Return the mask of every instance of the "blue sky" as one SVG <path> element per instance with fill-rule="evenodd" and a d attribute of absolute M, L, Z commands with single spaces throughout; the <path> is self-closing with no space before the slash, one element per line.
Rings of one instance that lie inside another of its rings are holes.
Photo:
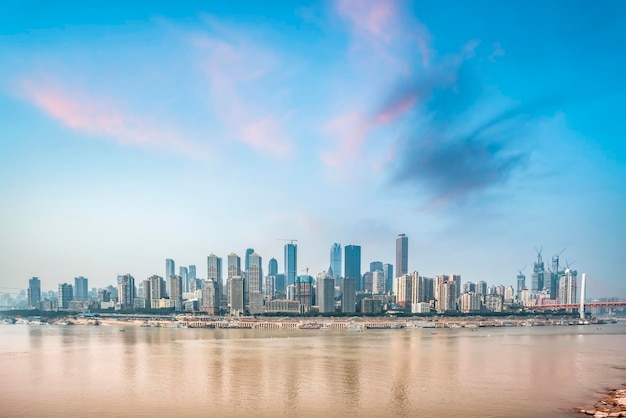
<path fill-rule="evenodd" d="M 251 246 L 267 261 L 275 256 L 282 271 L 282 237 L 299 239 L 299 268 L 316 273 L 328 268 L 331 243 L 362 245 L 363 272 L 372 261 L 394 262 L 395 235 L 409 235 L 409 269 L 428 276 L 457 272 L 466 280 L 513 284 L 518 269 L 534 260 L 534 247 L 543 246 L 546 258 L 568 247 L 562 257 L 596 281 L 624 289 L 620 266 L 624 253 L 626 199 L 625 134 L 626 5 L 622 2 L 419 2 L 337 0 L 322 2 L 57 2 L 5 2 L 0 5 L 0 233 L 2 287 L 25 287 L 28 277 L 39 276 L 45 289 L 83 274 L 94 287 L 113 283 L 118 273 L 131 273 L 137 278 L 164 273 L 164 258 L 173 258 L 178 265 L 196 264 L 200 275 L 206 274 L 206 255 L 242 254 Z"/>

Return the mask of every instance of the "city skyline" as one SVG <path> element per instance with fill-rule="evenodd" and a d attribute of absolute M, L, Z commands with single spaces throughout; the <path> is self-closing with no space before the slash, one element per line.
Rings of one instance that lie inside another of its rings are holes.
<path fill-rule="evenodd" d="M 409 239 L 407 272 L 461 274 L 465 280 L 515 285 L 517 270 L 534 261 L 534 247 L 545 246 L 545 260 L 567 247 L 562 257 L 590 278 L 620 289 L 626 206 L 626 152 L 622 71 L 626 64 L 626 4 L 603 0 L 600 7 L 583 2 L 467 3 L 331 0 L 314 2 L 264 4 L 260 3 L 139 2 L 81 7 L 71 1 L 54 7 L 35 0 L 0 4 L 0 191 L 4 199 L 0 209 L 0 287 L 19 289 L 32 277 L 40 277 L 43 290 L 84 275 L 92 286 L 104 286 L 120 275 L 131 274 L 138 280 L 164 273 L 163 259 L 173 259 L 178 267 L 195 265 L 204 277 L 206 257 L 213 253 L 225 260 L 232 251 L 247 263 L 247 248 L 268 260 L 273 257 L 283 266 L 283 240 L 297 240 L 297 265 L 287 281 L 308 267 L 313 275 L 329 268 L 329 247 L 334 243 L 361 246 L 361 272 L 374 260 L 397 267 L 394 237 L 403 232 Z M 528 285 L 533 267 L 526 270 Z"/>

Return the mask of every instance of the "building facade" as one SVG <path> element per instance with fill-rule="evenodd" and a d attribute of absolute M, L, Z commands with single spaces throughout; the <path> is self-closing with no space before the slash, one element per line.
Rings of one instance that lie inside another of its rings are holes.
<path fill-rule="evenodd" d="M 408 274 L 408 237 L 404 234 L 399 234 L 396 239 L 396 264 L 395 262 L 396 270 L 396 277 L 399 277 L 403 275 Z"/>

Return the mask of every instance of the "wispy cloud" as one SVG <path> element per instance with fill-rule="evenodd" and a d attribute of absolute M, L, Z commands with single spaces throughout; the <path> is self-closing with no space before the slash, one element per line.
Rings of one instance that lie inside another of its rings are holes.
<path fill-rule="evenodd" d="M 207 158 L 208 148 L 184 139 L 177 131 L 160 123 L 156 123 L 153 119 L 141 117 L 124 109 L 111 99 L 99 97 L 86 91 L 79 91 L 75 88 L 67 87 L 67 83 L 33 78 L 24 78 L 18 84 L 20 88 L 20 94 L 27 100 L 52 117 L 71 129 L 91 135 L 111 139 L 123 145 L 165 149 L 196 158 Z"/>
<path fill-rule="evenodd" d="M 280 80 L 281 63 L 278 55 L 267 48 L 231 31 L 217 35 L 212 33 L 194 33 L 189 39 L 196 51 L 202 72 L 209 82 L 208 96 L 214 110 L 225 129 L 227 135 L 269 155 L 280 157 L 288 156 L 292 151 L 293 144 L 287 132 L 287 124 L 293 111 L 281 102 L 281 96 L 285 89 Z"/>

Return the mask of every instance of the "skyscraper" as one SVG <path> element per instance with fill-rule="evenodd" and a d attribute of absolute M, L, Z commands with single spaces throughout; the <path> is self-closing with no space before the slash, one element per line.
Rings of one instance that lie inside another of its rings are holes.
<path fill-rule="evenodd" d="M 174 260 L 170 259 L 166 259 L 166 272 L 165 279 L 166 283 L 169 283 L 169 280 L 170 276 L 175 274 L 175 264 Z"/>
<path fill-rule="evenodd" d="M 379 261 L 373 261 L 375 262 L 370 262 L 369 272 L 373 273 L 377 270 L 382 270 L 383 268 L 383 263 Z"/>
<path fill-rule="evenodd" d="M 41 291 L 40 280 L 36 277 L 32 277 L 29 281 L 29 285 L 27 294 L 28 296 L 28 303 L 29 309 L 40 309 L 41 295 Z"/>
<path fill-rule="evenodd" d="M 244 293 L 243 278 L 240 276 L 234 276 L 229 279 L 229 302 L 230 310 L 231 314 L 238 312 L 244 313 Z"/>
<path fill-rule="evenodd" d="M 245 256 L 245 270 L 246 272 L 249 270 L 250 264 L 250 256 L 255 252 L 254 249 L 250 248 L 249 247 L 246 251 Z"/>
<path fill-rule="evenodd" d="M 345 277 L 341 279 L 341 292 L 342 296 L 341 307 L 341 311 L 345 313 L 351 313 L 355 312 L 356 306 L 356 280 L 350 277 Z"/>
<path fill-rule="evenodd" d="M 188 282 L 188 268 L 180 265 L 179 270 L 179 276 L 181 277 L 182 283 L 182 291 L 184 292 L 188 292 L 188 287 L 189 289 Z"/>
<path fill-rule="evenodd" d="M 71 284 L 63 283 L 59 285 L 58 298 L 58 307 L 61 309 L 67 309 L 69 305 L 69 302 L 73 300 L 73 288 Z"/>
<path fill-rule="evenodd" d="M 151 308 L 158 308 L 160 299 L 165 297 L 165 282 L 163 278 L 156 275 L 154 275 L 149 278 L 150 282 L 150 296 L 149 294 L 150 304 Z"/>
<path fill-rule="evenodd" d="M 214 279 L 221 288 L 222 285 L 222 258 L 218 257 L 214 254 L 210 254 L 207 258 L 207 279 Z"/>
<path fill-rule="evenodd" d="M 182 277 L 178 275 L 172 275 L 170 278 L 170 287 L 169 291 L 170 299 L 177 301 L 182 301 Z"/>
<path fill-rule="evenodd" d="M 286 281 L 286 286 L 294 284 L 296 279 L 297 273 L 297 244 L 289 243 L 284 245 L 284 269 Z"/>
<path fill-rule="evenodd" d="M 332 269 L 331 277 L 335 278 L 335 285 L 339 286 L 340 284 L 339 280 L 342 275 L 342 260 L 341 245 L 338 243 L 334 243 L 330 249 L 330 269 Z"/>
<path fill-rule="evenodd" d="M 249 264 L 248 275 L 247 279 L 249 283 L 248 288 L 248 292 L 251 294 L 262 294 L 262 282 L 263 278 L 262 263 L 262 257 L 256 253 L 252 253 L 249 257 Z"/>
<path fill-rule="evenodd" d="M 118 276 L 118 301 L 122 307 L 127 309 L 134 307 L 135 287 L 134 278 L 129 274 L 127 274 L 122 276 Z"/>
<path fill-rule="evenodd" d="M 195 279 L 197 278 L 196 273 L 196 266 L 194 265 L 189 265 L 188 270 L 188 279 Z"/>
<path fill-rule="evenodd" d="M 268 266 L 268 275 L 276 276 L 278 273 L 278 263 L 276 259 L 275 258 L 271 258 L 269 261 Z"/>
<path fill-rule="evenodd" d="M 399 277 L 408 274 L 408 237 L 404 234 L 399 234 L 396 239 L 396 277 Z"/>
<path fill-rule="evenodd" d="M 228 265 L 227 278 L 230 279 L 236 276 L 241 276 L 241 260 L 238 255 L 234 253 L 230 253 L 227 257 Z"/>
<path fill-rule="evenodd" d="M 387 264 L 383 264 L 383 270 L 385 277 L 385 282 L 386 292 L 389 292 L 393 290 L 393 282 L 394 278 L 393 269 L 393 265 L 386 263 Z"/>
<path fill-rule="evenodd" d="M 77 300 L 84 301 L 89 299 L 88 286 L 88 279 L 81 276 L 75 278 L 74 289 L 74 299 L 72 300 Z"/>
<path fill-rule="evenodd" d="M 345 248 L 345 277 L 354 279 L 355 281 L 356 291 L 362 291 L 361 276 L 361 247 L 357 245 L 347 245 Z"/>
<path fill-rule="evenodd" d="M 372 294 L 384 294 L 386 291 L 386 282 L 384 273 L 382 269 L 376 269 L 372 274 Z"/>
<path fill-rule="evenodd" d="M 319 308 L 319 313 L 335 313 L 334 288 L 335 290 L 334 278 L 326 274 L 319 274 L 317 280 L 317 304 Z"/>

